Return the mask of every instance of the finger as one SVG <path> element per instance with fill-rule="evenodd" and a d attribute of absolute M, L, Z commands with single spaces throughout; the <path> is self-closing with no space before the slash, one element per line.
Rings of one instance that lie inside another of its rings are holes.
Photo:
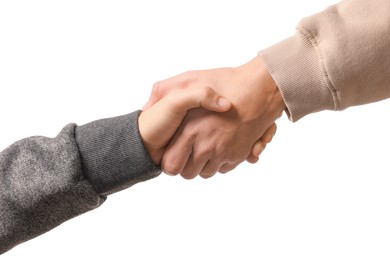
<path fill-rule="evenodd" d="M 203 178 L 207 179 L 215 175 L 218 171 L 221 165 L 222 164 L 215 162 L 217 161 L 209 160 L 201 171 L 199 175 Z"/>
<path fill-rule="evenodd" d="M 250 154 L 247 159 L 247 163 L 248 162 L 252 164 L 254 164 L 258 162 L 259 158 L 259 157 L 252 154 Z"/>
<path fill-rule="evenodd" d="M 262 153 L 266 146 L 266 143 L 261 139 L 260 139 L 256 141 L 252 148 L 252 151 L 250 155 L 249 156 L 259 157 L 261 153 Z"/>
<path fill-rule="evenodd" d="M 273 137 L 276 133 L 277 129 L 277 126 L 274 122 L 266 131 L 262 137 L 261 138 L 262 141 L 266 143 L 270 143 L 272 141 Z"/>
<path fill-rule="evenodd" d="M 161 164 L 161 168 L 163 172 L 164 172 L 168 175 L 175 176 L 179 174 L 181 174 L 185 167 L 189 157 L 190 157 L 190 153 L 187 149 L 185 152 L 182 152 L 175 157 L 170 156 L 173 155 L 166 150 L 162 158 Z"/>
<path fill-rule="evenodd" d="M 199 105 L 204 108 L 210 111 L 220 112 L 224 112 L 230 109 L 232 105 L 231 101 L 221 96 L 217 93 L 210 87 L 205 87 L 201 88 L 195 88 L 195 91 L 197 91 L 199 96 Z"/>
<path fill-rule="evenodd" d="M 240 163 L 227 163 L 223 165 L 222 166 L 218 171 L 223 174 L 224 174 L 230 171 L 235 169 L 239 164 Z"/>
<path fill-rule="evenodd" d="M 166 97 L 168 98 L 161 100 L 170 105 L 170 110 L 179 114 L 184 113 L 193 108 L 202 107 L 210 111 L 220 112 L 224 112 L 230 109 L 232 104 L 229 100 L 221 96 L 217 93 L 210 87 L 196 88 L 194 87 L 173 92 Z"/>
<path fill-rule="evenodd" d="M 193 154 L 191 155 L 186 165 L 180 174 L 182 177 L 188 180 L 192 179 L 198 176 L 205 165 L 206 165 L 207 161 L 208 160 L 202 159 L 197 159 L 193 158 Z"/>
<path fill-rule="evenodd" d="M 180 127 L 176 135 L 174 136 L 169 144 L 165 150 L 161 162 L 161 169 L 169 175 L 175 175 L 180 174 L 183 170 L 192 152 L 193 140 L 187 138 L 183 138 L 182 129 Z M 177 138 L 181 136 L 182 138 Z"/>
<path fill-rule="evenodd" d="M 258 139 L 252 147 L 252 151 L 248 158 L 251 157 L 249 161 L 248 159 L 246 160 L 251 163 L 254 158 L 255 157 L 259 157 L 260 155 L 264 150 L 266 146 L 266 144 L 271 142 L 276 132 L 277 128 L 276 124 L 274 122 L 266 131 L 260 139 Z"/>

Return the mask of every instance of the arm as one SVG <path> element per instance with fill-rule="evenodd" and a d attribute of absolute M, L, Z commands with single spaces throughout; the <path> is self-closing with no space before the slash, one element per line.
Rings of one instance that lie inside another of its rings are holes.
<path fill-rule="evenodd" d="M 290 119 L 296 121 L 308 114 L 326 109 L 331 110 L 342 110 L 351 106 L 361 105 L 385 99 L 390 97 L 390 0 L 374 0 L 370 1 L 358 0 L 344 0 L 338 4 L 331 6 L 322 12 L 303 19 L 299 24 L 295 35 L 271 47 L 260 52 L 273 78 L 280 89 L 287 108 Z"/>
<path fill-rule="evenodd" d="M 231 103 L 218 95 L 210 88 L 181 91 L 169 95 L 148 110 L 141 113 L 136 112 L 123 116 L 100 120 L 81 126 L 73 124 L 67 125 L 56 138 L 38 137 L 30 137 L 15 143 L 0 153 L 0 255 L 17 245 L 50 230 L 67 220 L 100 206 L 106 199 L 108 195 L 159 175 L 161 170 L 156 165 L 160 161 L 164 148 L 189 109 L 201 106 L 212 111 L 223 112 L 231 108 Z"/>
<path fill-rule="evenodd" d="M 17 245 L 50 230 L 65 221 L 100 206 L 105 200 L 107 195 L 116 191 L 127 187 L 137 182 L 155 177 L 161 172 L 148 157 L 137 131 L 138 112 L 124 116 L 96 121 L 82 126 L 72 124 L 66 125 L 56 138 L 38 137 L 30 137 L 15 143 L 0 153 L 0 254 Z"/>
<path fill-rule="evenodd" d="M 194 177 L 193 170 L 207 173 L 217 169 L 224 172 L 232 169 L 242 161 L 242 153 L 246 153 L 248 149 L 249 137 L 257 136 L 274 120 L 280 116 L 280 109 L 284 107 L 293 122 L 308 114 L 326 109 L 341 110 L 351 106 L 369 103 L 390 97 L 390 8 L 390 2 L 386 0 L 365 1 L 361 0 L 345 0 L 339 4 L 328 8 L 323 12 L 301 21 L 296 35 L 259 53 L 260 55 L 249 63 L 234 69 L 229 68 L 205 71 L 197 71 L 185 73 L 164 81 L 157 83 L 151 95 L 149 103 L 153 103 L 171 90 L 197 84 L 204 81 L 213 86 L 219 86 L 229 92 L 225 96 L 231 99 L 236 108 L 244 112 L 237 114 L 257 118 L 253 131 L 236 128 L 236 132 L 232 132 L 217 140 L 204 135 L 202 140 L 198 135 L 207 130 L 200 124 L 207 123 L 216 127 L 221 124 L 217 119 L 195 122 L 190 122 L 188 127 L 183 126 L 175 137 L 163 160 L 164 170 L 179 173 L 189 178 Z M 177 158 L 179 147 L 183 148 L 186 140 L 193 141 L 196 136 L 197 142 L 190 143 L 197 154 L 188 151 Z M 225 120 L 225 126 L 231 126 L 240 121 L 231 117 L 229 123 Z M 218 145 L 223 145 L 230 148 L 218 151 Z M 261 88 L 271 90 L 277 85 L 277 90 L 261 92 Z M 201 169 L 194 167 L 199 164 L 203 165 Z M 220 158 L 216 162 L 209 158 Z M 280 94 L 284 102 L 278 100 Z M 214 162 L 210 170 L 209 162 Z M 211 153 L 218 157 L 207 156 Z M 236 83 L 236 78 L 242 78 Z M 241 100 L 241 104 L 234 103 Z M 270 109 L 267 113 L 267 105 Z M 210 147 L 215 147 L 209 151 Z"/>

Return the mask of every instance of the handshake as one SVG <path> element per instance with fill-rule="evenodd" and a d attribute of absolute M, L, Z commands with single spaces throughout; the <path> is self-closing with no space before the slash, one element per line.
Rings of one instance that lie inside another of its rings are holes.
<path fill-rule="evenodd" d="M 216 172 L 226 173 L 232 170 L 245 160 L 251 163 L 256 163 L 265 147 L 271 140 L 276 131 L 275 121 L 280 118 L 286 107 L 280 92 L 259 55 L 249 62 L 239 67 L 187 72 L 157 83 L 154 86 L 149 100 L 139 118 L 139 131 L 145 147 L 154 163 L 161 166 L 162 170 L 171 176 L 179 174 L 186 179 L 191 179 L 199 175 L 204 178 L 212 177 Z"/>

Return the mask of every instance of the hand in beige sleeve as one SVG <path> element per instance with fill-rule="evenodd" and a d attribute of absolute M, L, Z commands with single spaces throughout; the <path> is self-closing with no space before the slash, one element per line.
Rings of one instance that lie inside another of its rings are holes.
<path fill-rule="evenodd" d="M 257 161 L 258 156 L 272 137 L 276 130 L 275 120 L 281 116 L 285 106 L 278 89 L 263 63 L 260 57 L 256 57 L 249 62 L 236 68 L 224 68 L 200 71 L 191 71 L 157 83 L 154 88 L 147 107 L 169 94 L 172 90 L 191 88 L 198 88 L 202 86 L 212 86 L 217 92 L 231 100 L 233 105 L 232 109 L 224 113 L 214 113 L 201 108 L 190 111 L 166 149 L 162 161 L 162 170 L 172 174 L 180 174 L 188 180 L 199 175 L 205 178 L 213 176 L 217 171 L 224 173 L 233 169 L 242 162 L 246 160 L 253 162 Z"/>

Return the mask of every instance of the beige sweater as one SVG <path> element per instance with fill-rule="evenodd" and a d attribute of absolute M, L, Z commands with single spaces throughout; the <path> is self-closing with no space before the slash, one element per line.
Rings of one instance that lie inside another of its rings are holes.
<path fill-rule="evenodd" d="M 390 0 L 344 0 L 338 4 L 329 7 L 322 12 L 303 19 L 299 24 L 295 35 L 271 47 L 260 52 L 272 76 L 279 87 L 287 107 L 287 112 L 292 121 L 296 121 L 308 114 L 324 110 L 342 110 L 351 106 L 361 105 L 385 99 L 390 97 Z"/>

